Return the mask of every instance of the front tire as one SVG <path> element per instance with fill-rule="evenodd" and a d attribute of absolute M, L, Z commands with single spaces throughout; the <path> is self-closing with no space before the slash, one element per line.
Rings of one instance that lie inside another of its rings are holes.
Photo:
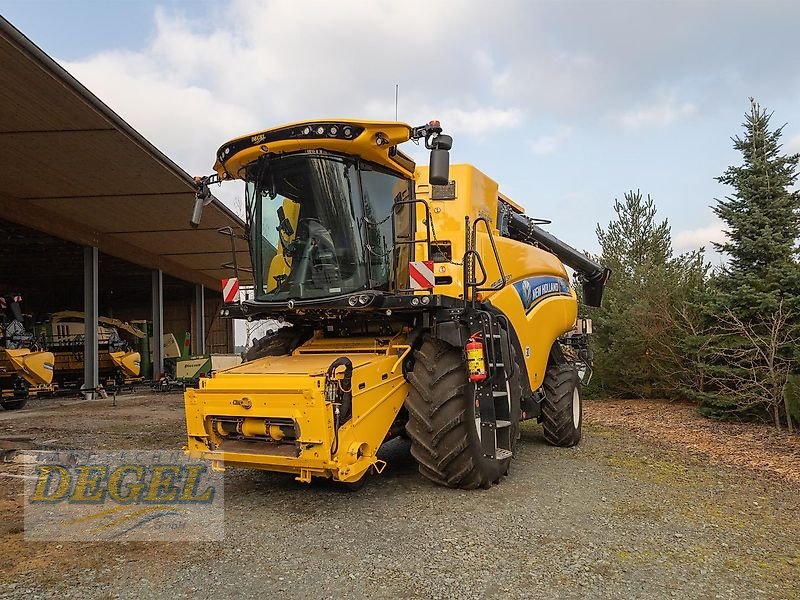
<path fill-rule="evenodd" d="M 1 401 L 0 405 L 4 409 L 9 411 L 22 409 L 27 403 L 27 399 L 20 399 L 18 400 L 13 400 Z"/>
<path fill-rule="evenodd" d="M 580 442 L 582 434 L 582 402 L 578 372 L 574 365 L 569 363 L 550 365 L 546 373 L 544 381 L 544 398 L 542 402 L 542 422 L 545 440 L 551 445 L 562 447 L 573 447 Z"/>
<path fill-rule="evenodd" d="M 511 459 L 496 460 L 484 457 L 477 428 L 472 385 L 468 383 L 466 368 L 461 349 L 437 340 L 427 339 L 416 353 L 414 369 L 407 375 L 411 388 L 405 403 L 409 413 L 406 431 L 412 443 L 410 452 L 417 462 L 421 474 L 435 483 L 448 487 L 466 489 L 487 488 L 500 481 L 508 471 Z M 511 449 L 513 453 L 519 434 L 519 425 L 521 386 L 519 376 L 520 371 L 517 367 L 508 383 L 511 397 Z"/>

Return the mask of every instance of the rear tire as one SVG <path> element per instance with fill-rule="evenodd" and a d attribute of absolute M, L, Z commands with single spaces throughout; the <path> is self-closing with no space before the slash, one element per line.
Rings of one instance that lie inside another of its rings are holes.
<path fill-rule="evenodd" d="M 27 399 L 23 399 L 19 400 L 12 400 L 4 401 L 0 402 L 0 406 L 4 409 L 9 411 L 22 409 L 27 403 Z"/>
<path fill-rule="evenodd" d="M 411 388 L 405 403 L 409 413 L 406 431 L 412 443 L 410 452 L 417 462 L 421 474 L 435 483 L 448 487 L 466 489 L 487 488 L 500 481 L 508 471 L 511 459 L 497 460 L 484 457 L 476 425 L 472 386 L 468 381 L 465 363 L 461 349 L 436 340 L 427 339 L 415 354 L 414 370 L 407 375 Z M 519 424 L 521 388 L 518 367 L 508 384 L 511 394 L 511 439 L 512 453 L 519 436 Z"/>
<path fill-rule="evenodd" d="M 578 373 L 574 365 L 567 363 L 549 366 L 544 381 L 544 398 L 542 402 L 542 422 L 545 440 L 551 445 L 562 447 L 571 447 L 577 445 L 580 441 L 582 433 L 582 401 Z"/>

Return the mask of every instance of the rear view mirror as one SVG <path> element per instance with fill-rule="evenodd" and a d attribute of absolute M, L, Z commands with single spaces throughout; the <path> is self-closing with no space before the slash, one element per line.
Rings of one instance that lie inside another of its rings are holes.
<path fill-rule="evenodd" d="M 449 152 L 452 147 L 452 137 L 444 134 L 439 134 L 433 141 L 431 145 L 429 172 L 429 181 L 431 185 L 445 185 L 449 184 Z"/>
<path fill-rule="evenodd" d="M 199 227 L 201 220 L 203 211 L 204 203 L 204 199 L 200 197 L 196 197 L 190 223 L 193 229 Z"/>
<path fill-rule="evenodd" d="M 204 206 L 212 202 L 213 196 L 209 189 L 208 184 L 212 177 L 217 176 L 205 177 L 196 177 L 194 179 L 196 186 L 196 193 L 194 206 L 190 222 L 191 227 L 195 228 L 199 227 L 201 220 Z"/>

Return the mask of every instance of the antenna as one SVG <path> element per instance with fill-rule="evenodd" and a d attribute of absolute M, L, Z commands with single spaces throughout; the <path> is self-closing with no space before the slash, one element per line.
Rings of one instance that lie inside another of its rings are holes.
<path fill-rule="evenodd" d="M 399 88 L 399 84 L 395 84 L 395 121 L 399 120 L 398 119 L 398 106 Z"/>

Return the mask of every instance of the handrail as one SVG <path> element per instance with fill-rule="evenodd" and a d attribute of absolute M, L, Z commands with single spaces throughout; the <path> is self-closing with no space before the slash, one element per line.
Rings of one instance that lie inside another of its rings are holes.
<path fill-rule="evenodd" d="M 413 250 L 411 258 L 412 260 L 416 258 L 415 251 L 416 244 L 426 244 L 426 260 L 432 260 L 431 243 L 431 219 L 430 206 L 424 199 L 418 198 L 413 199 L 396 201 L 392 206 L 392 221 L 394 240 L 393 252 L 398 245 L 411 245 Z M 413 229 L 410 233 L 411 239 L 402 241 L 398 241 L 395 223 L 395 217 L 398 212 L 397 208 L 406 205 L 417 204 L 420 203 L 424 206 L 425 212 L 426 238 L 421 240 L 416 239 L 416 213 L 413 214 L 413 221 L 414 225 Z M 396 290 L 397 293 L 413 292 L 418 291 L 412 288 L 401 288 L 398 286 Z M 431 290 L 434 288 L 421 288 Z"/>
<path fill-rule="evenodd" d="M 469 217 L 465 217 L 465 233 L 466 249 L 463 261 L 464 295 L 465 307 L 471 300 L 474 304 L 476 293 L 484 291 L 497 291 L 506 286 L 506 277 L 489 222 L 488 217 L 480 216 L 470 225 Z M 484 224 L 500 274 L 499 282 L 487 287 L 482 287 L 489 276 L 482 258 L 476 249 L 478 222 Z M 480 281 L 475 276 L 475 267 L 476 259 L 482 275 Z"/>
<path fill-rule="evenodd" d="M 488 287 L 476 287 L 475 292 L 486 291 L 497 291 L 505 287 L 506 279 L 497 247 L 487 218 L 482 216 L 477 218 L 473 223 L 472 234 L 472 248 L 475 248 L 477 240 L 477 223 L 481 222 L 484 223 L 490 242 L 492 249 L 500 274 L 500 281 Z"/>

